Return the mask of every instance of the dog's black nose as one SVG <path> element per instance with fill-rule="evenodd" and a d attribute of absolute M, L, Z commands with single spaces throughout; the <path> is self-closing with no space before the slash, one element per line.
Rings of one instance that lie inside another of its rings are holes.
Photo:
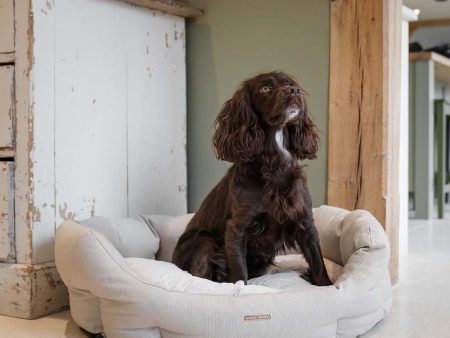
<path fill-rule="evenodd" d="M 290 96 L 297 97 L 295 96 L 300 96 L 300 94 L 301 92 L 299 87 L 297 86 L 286 86 L 285 91 L 286 94 Z"/>

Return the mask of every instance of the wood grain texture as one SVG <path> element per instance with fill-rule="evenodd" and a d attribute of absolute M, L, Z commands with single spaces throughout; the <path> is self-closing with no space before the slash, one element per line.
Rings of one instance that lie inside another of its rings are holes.
<path fill-rule="evenodd" d="M 394 283 L 397 277 L 398 220 L 394 221 L 398 213 L 398 120 L 391 121 L 394 115 L 399 115 L 399 101 L 400 93 L 399 84 L 401 24 L 401 1 L 375 0 L 368 1 L 354 0 L 335 0 L 331 4 L 329 128 L 328 159 L 328 204 L 351 210 L 356 209 L 367 209 L 384 225 L 392 244 L 392 254 L 393 260 L 391 274 Z"/>
<path fill-rule="evenodd" d="M 203 10 L 189 5 L 185 3 L 179 1 L 169 0 L 119 0 L 131 4 L 144 7 L 151 9 L 160 11 L 165 13 L 183 17 L 195 17 L 200 16 L 204 14 Z"/>
<path fill-rule="evenodd" d="M 385 203 L 383 195 L 382 173 L 383 139 L 383 99 L 383 1 L 373 1 L 363 2 L 358 0 L 336 1 L 331 3 L 330 91 L 329 110 L 329 152 L 328 175 L 328 203 L 348 209 L 368 208 L 383 225 L 385 218 Z"/>

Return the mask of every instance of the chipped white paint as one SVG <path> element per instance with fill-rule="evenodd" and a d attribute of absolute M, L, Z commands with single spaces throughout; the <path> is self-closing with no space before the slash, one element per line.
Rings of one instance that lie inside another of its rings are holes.
<path fill-rule="evenodd" d="M 53 312 L 60 311 L 67 308 L 68 300 L 68 296 L 67 289 L 64 285 L 57 271 L 54 262 L 51 263 L 31 265 L 27 264 L 12 264 L 0 263 L 0 314 L 5 314 L 16 317 L 29 319 L 38 317 Z"/>
<path fill-rule="evenodd" d="M 115 1 L 76 0 L 72 1 L 54 0 L 49 7 L 47 1 L 34 0 L 34 63 L 31 74 L 30 84 L 34 114 L 34 146 L 32 151 L 34 192 L 33 233 L 33 263 L 41 263 L 53 260 L 53 243 L 55 227 L 66 218 L 84 219 L 96 215 L 123 217 L 147 213 L 181 214 L 186 212 L 186 128 L 185 124 L 186 104 L 185 82 L 184 19 Z"/>
<path fill-rule="evenodd" d="M 9 161 L 2 161 L 0 164 L 0 262 L 14 262 L 15 257 L 14 242 L 14 163 Z"/>
<path fill-rule="evenodd" d="M 14 127 L 1 130 L 0 138 L 16 128 L 16 133 L 8 138 L 7 148 L 0 144 L 0 157 L 13 157 L 15 165 L 14 188 L 0 176 L 3 196 L 8 193 L 8 203 L 0 203 L 0 208 L 8 208 L 8 225 L 1 223 L 0 229 L 15 230 L 14 243 L 7 245 L 0 241 L 0 256 L 16 264 L 0 263 L 0 314 L 31 318 L 55 311 L 67 305 L 67 293 L 56 272 L 53 261 L 54 234 L 57 224 L 65 218 L 81 219 L 97 215 L 123 217 L 146 213 L 167 213 L 178 214 L 186 212 L 186 141 L 184 19 L 111 0 L 32 0 L 14 2 L 15 29 L 9 33 L 15 35 L 12 53 L 0 54 L 0 58 L 15 65 L 0 67 L 8 73 L 0 83 L 3 98 L 15 95 L 15 104 L 4 108 L 7 101 L 0 101 L 1 128 L 16 122 Z M 12 164 L 8 164 L 8 179 L 11 183 Z M 13 95 L 8 89 L 10 83 L 15 83 Z M 16 219 L 11 229 L 10 216 Z M 0 0 L 0 6 L 7 2 Z"/>
<path fill-rule="evenodd" d="M 128 156 L 128 191 L 129 215 L 134 215 L 151 212 L 176 215 L 187 213 L 186 182 L 186 105 L 184 31 L 184 19 L 167 15 L 157 14 L 149 20 L 150 11 L 137 11 L 133 16 L 134 25 L 127 23 L 127 74 Z"/>
<path fill-rule="evenodd" d="M 13 126 L 14 122 L 14 113 L 13 104 L 14 100 L 13 95 L 13 85 L 14 67 L 9 65 L 0 66 L 0 147 L 12 147 L 14 140 L 14 130 Z"/>
<path fill-rule="evenodd" d="M 54 22 L 55 18 L 54 1 L 41 0 L 33 2 L 34 32 L 33 56 L 34 62 L 30 74 L 30 103 L 34 115 L 32 135 L 33 142 L 30 157 L 32 164 L 33 203 L 30 207 L 30 221 L 33 230 L 32 243 L 32 263 L 41 263 L 53 261 L 55 226 L 55 199 L 55 103 L 54 30 Z"/>
<path fill-rule="evenodd" d="M 33 121 L 33 108 L 29 101 L 30 93 L 29 70 L 31 66 L 33 55 L 33 41 L 32 18 L 29 1 L 15 1 L 15 53 L 16 57 L 14 61 L 15 97 L 16 133 L 15 148 L 15 221 L 15 233 L 16 263 L 31 264 L 32 256 L 32 229 L 33 225 L 29 217 L 29 213 L 30 205 L 32 200 L 33 192 L 31 183 L 32 171 L 30 160 L 30 151 L 33 145 L 32 139 Z"/>

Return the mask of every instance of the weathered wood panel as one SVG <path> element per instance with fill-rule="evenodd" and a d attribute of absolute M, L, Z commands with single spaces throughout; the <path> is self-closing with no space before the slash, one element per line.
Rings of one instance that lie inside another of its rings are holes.
<path fill-rule="evenodd" d="M 0 53 L 5 53 L 14 52 L 14 5 L 13 0 L 0 0 Z"/>
<path fill-rule="evenodd" d="M 14 62 L 16 129 L 16 147 L 1 148 L 0 157 L 15 158 L 15 232 L 16 264 L 0 263 L 0 314 L 31 318 L 58 310 L 68 304 L 66 290 L 59 278 L 52 262 L 55 225 L 64 218 L 85 218 L 97 214 L 113 217 L 124 217 L 134 212 L 152 213 L 157 212 L 178 213 L 186 211 L 185 101 L 184 25 L 182 18 L 150 11 L 113 0 L 98 1 L 94 0 L 58 1 L 35 0 L 15 2 L 15 53 L 10 53 L 0 61 Z M 151 172 L 151 189 L 138 189 Z M 163 146 L 157 143 L 139 127 L 148 128 L 150 134 L 156 134 Z M 170 90 L 171 100 L 167 98 L 165 90 Z M 152 173 L 153 165 L 159 169 Z M 167 133 L 160 132 L 161 125 Z M 136 178 L 130 179 L 132 171 Z"/>
<path fill-rule="evenodd" d="M 46 314 L 67 309 L 68 301 L 68 292 L 57 271 L 54 263 L 38 264 L 34 265 L 24 264 L 12 264 L 0 263 L 0 314 L 22 318 L 31 319 L 42 316 Z"/>
<path fill-rule="evenodd" d="M 75 1 L 56 1 L 55 34 L 55 159 L 56 221 L 57 225 L 65 219 L 82 219 L 101 214 L 110 217 L 123 217 L 127 215 L 127 101 L 126 78 L 126 39 L 125 18 L 118 8 L 122 7 L 125 11 L 137 9 L 115 1 L 100 1 L 79 0 Z"/>
<path fill-rule="evenodd" d="M 17 263 L 30 264 L 32 259 L 32 226 L 30 214 L 32 207 L 31 202 L 33 194 L 32 175 L 32 163 L 30 159 L 30 153 L 33 147 L 33 110 L 30 104 L 30 84 L 29 80 L 31 64 L 33 59 L 33 16 L 30 8 L 31 2 L 27 1 L 15 1 L 15 41 L 16 57 L 14 71 L 15 87 L 16 135 L 15 166 L 15 211 L 16 259 Z"/>
<path fill-rule="evenodd" d="M 10 65 L 4 65 L 0 67 L 0 148 L 7 147 L 14 147 L 14 122 L 15 122 L 13 105 L 14 101 L 13 91 L 14 77 L 14 67 Z"/>
<path fill-rule="evenodd" d="M 68 299 L 67 290 L 58 276 L 54 263 L 30 265 L 32 259 L 33 215 L 34 205 L 33 200 L 35 184 L 39 186 L 40 180 L 34 181 L 32 152 L 37 148 L 34 142 L 34 113 L 30 98 L 33 94 L 34 89 L 31 79 L 30 69 L 33 65 L 34 19 L 34 13 L 30 7 L 33 1 L 15 1 L 14 11 L 15 13 L 14 32 L 11 36 L 15 42 L 15 53 L 10 53 L 1 57 L 0 62 L 14 62 L 16 129 L 17 140 L 15 149 L 7 148 L 1 150 L 1 157 L 14 157 L 15 163 L 15 194 L 14 198 L 15 232 L 16 264 L 0 263 L 0 314 L 25 318 L 34 318 L 63 309 L 68 305 Z M 52 5 L 53 1 L 36 0 L 41 4 Z M 41 110 L 41 114 L 47 114 L 47 110 Z"/>
<path fill-rule="evenodd" d="M 162 214 L 182 214 L 187 212 L 186 179 L 186 103 L 185 54 L 185 34 L 184 19 L 171 16 L 158 14 L 149 22 L 146 12 L 142 11 L 134 15 L 134 25 L 127 26 L 128 37 L 141 35 L 142 39 L 128 39 L 127 70 L 128 159 L 128 183 L 129 215 L 136 215 L 150 212 Z"/>
<path fill-rule="evenodd" d="M 14 162 L 0 161 L 0 262 L 15 262 L 14 234 Z"/>
<path fill-rule="evenodd" d="M 100 214 L 112 217 L 123 217 L 146 213 L 163 213 L 178 214 L 186 212 L 186 146 L 185 51 L 185 19 L 113 1 L 102 2 L 85 0 L 67 2 L 56 2 L 54 17 L 54 73 L 55 77 L 54 96 L 47 94 L 49 105 L 40 109 L 51 115 L 51 97 L 54 97 L 54 154 L 56 224 L 66 218 L 85 218 Z M 34 247 L 47 246 L 51 233 L 34 231 L 33 238 Z M 51 14 L 48 10 L 48 16 L 35 15 L 35 20 L 44 26 L 51 22 Z M 52 126 L 45 128 L 43 123 L 40 129 L 35 131 L 35 136 L 52 134 Z M 35 206 L 49 202 L 35 199 Z M 39 80 L 34 70 L 35 89 Z M 47 150 L 52 149 L 52 144 L 50 139 L 46 146 Z M 38 48 L 35 48 L 35 59 L 39 59 Z M 35 113 L 37 118 L 39 108 L 36 100 Z M 40 178 L 34 169 L 34 181 Z M 34 163 L 38 168 L 43 164 Z"/>
<path fill-rule="evenodd" d="M 120 0 L 127 3 L 148 8 L 151 9 L 160 11 L 165 13 L 179 16 L 184 17 L 193 17 L 200 16 L 204 14 L 203 10 L 189 5 L 189 4 L 180 1 L 170 0 Z"/>
<path fill-rule="evenodd" d="M 32 108 L 33 119 L 32 142 L 32 147 L 30 151 L 32 190 L 29 217 L 33 227 L 32 245 L 33 249 L 32 256 L 32 263 L 41 263 L 53 261 L 54 255 L 54 242 L 56 222 L 55 197 L 55 55 L 54 51 L 55 37 L 54 29 L 56 9 L 53 1 L 46 1 L 38 0 L 33 2 L 33 32 L 34 36 L 33 51 L 34 63 L 30 71 L 30 104 Z"/>
<path fill-rule="evenodd" d="M 40 1 L 34 2 L 34 42 L 33 57 L 35 62 L 30 74 L 33 112 L 33 145 L 30 157 L 32 165 L 33 202 L 30 211 L 33 224 L 33 264 L 53 260 L 53 243 L 55 226 L 66 218 L 84 219 L 99 214 L 111 217 L 123 217 L 145 213 L 165 213 L 178 214 L 186 212 L 186 129 L 184 19 L 112 1 L 99 2 L 86 0 L 50 3 Z"/>
<path fill-rule="evenodd" d="M 397 277 L 398 207 L 398 143 L 399 85 L 401 16 L 401 1 L 375 0 L 368 1 L 356 0 L 337 0 L 331 2 L 330 90 L 329 109 L 328 203 L 348 209 L 367 209 L 384 225 L 392 244 L 392 258 L 391 275 L 395 283 Z"/>

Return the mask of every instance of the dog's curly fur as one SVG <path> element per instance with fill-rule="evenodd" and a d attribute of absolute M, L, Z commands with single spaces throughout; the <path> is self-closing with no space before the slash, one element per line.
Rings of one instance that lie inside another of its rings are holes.
<path fill-rule="evenodd" d="M 244 82 L 234 95 L 224 105 L 215 122 L 215 133 L 213 137 L 213 145 L 217 158 L 234 163 L 226 175 L 208 195 L 180 238 L 173 254 L 173 262 L 181 268 L 197 276 L 221 282 L 243 280 L 264 274 L 278 252 L 287 249 L 296 249 L 302 252 L 309 265 L 309 278 L 314 285 L 330 285 L 320 248 L 318 235 L 313 221 L 311 200 L 303 170 L 297 160 L 314 159 L 318 150 L 318 135 L 306 105 L 303 91 L 290 75 L 280 72 L 272 72 L 259 75 Z"/>

